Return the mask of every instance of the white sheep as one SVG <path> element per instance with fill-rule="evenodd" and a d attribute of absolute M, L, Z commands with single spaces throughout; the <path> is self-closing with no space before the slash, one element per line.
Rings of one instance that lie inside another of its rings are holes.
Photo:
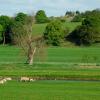
<path fill-rule="evenodd" d="M 2 80 L 0 80 L 0 84 L 4 84 L 4 81 Z"/>
<path fill-rule="evenodd" d="M 20 81 L 24 81 L 27 82 L 25 81 L 30 81 L 30 78 L 28 77 L 21 77 Z"/>
<path fill-rule="evenodd" d="M 35 79 L 30 78 L 30 82 L 36 81 L 35 80 Z"/>
<path fill-rule="evenodd" d="M 13 79 L 11 77 L 7 77 L 5 78 L 7 81 L 11 81 Z"/>
<path fill-rule="evenodd" d="M 4 77 L 3 81 L 6 82 L 7 81 Z"/>

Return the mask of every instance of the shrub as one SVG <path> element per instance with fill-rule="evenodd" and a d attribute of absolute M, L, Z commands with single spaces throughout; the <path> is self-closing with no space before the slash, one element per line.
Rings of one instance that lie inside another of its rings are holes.
<path fill-rule="evenodd" d="M 56 46 L 60 45 L 61 41 L 64 37 L 64 34 L 62 28 L 62 23 L 58 20 L 53 20 L 55 21 L 51 21 L 47 26 L 44 33 L 44 39 L 45 39 L 47 44 L 51 44 L 55 46 Z"/>
<path fill-rule="evenodd" d="M 91 11 L 93 12 L 89 13 L 87 17 L 83 20 L 82 25 L 76 28 L 67 38 L 72 41 L 79 45 L 90 45 L 97 42 L 100 42 L 100 11 Z"/>
<path fill-rule="evenodd" d="M 35 18 L 37 23 L 44 23 L 48 22 L 48 19 L 45 13 L 45 11 L 41 10 L 39 10 L 36 14 Z"/>

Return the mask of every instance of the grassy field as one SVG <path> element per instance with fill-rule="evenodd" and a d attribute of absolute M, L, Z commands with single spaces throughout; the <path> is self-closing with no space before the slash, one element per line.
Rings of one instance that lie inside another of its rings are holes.
<path fill-rule="evenodd" d="M 100 61 L 100 48 L 96 47 L 78 47 L 74 48 L 60 47 L 48 47 L 50 48 L 45 48 L 44 51 L 45 53 L 43 59 L 44 57 L 44 61 L 42 63 L 52 64 L 56 65 L 54 64 L 68 64 L 75 63 L 73 64 L 84 63 L 97 63 L 97 65 Z M 24 55 L 20 49 L 16 47 L 10 46 L 2 46 L 1 44 L 0 49 L 0 64 L 13 63 L 25 63 L 25 59 L 26 60 Z M 42 57 L 38 58 L 40 57 L 36 55 L 35 63 L 36 62 L 41 62 L 41 59 L 40 58 Z"/>
<path fill-rule="evenodd" d="M 96 48 L 91 47 L 75 48 L 68 48 L 52 47 L 46 48 L 47 53 L 46 56 L 43 61 L 39 60 L 38 57 L 35 60 L 33 65 L 31 66 L 30 66 L 26 64 L 25 63 L 26 60 L 24 56 L 20 51 L 20 49 L 12 46 L 0 46 L 0 75 L 3 76 L 18 76 L 16 77 L 23 76 L 29 76 L 38 77 L 42 77 L 50 79 L 54 79 L 56 78 L 60 79 L 63 78 L 79 80 L 100 80 L 100 63 L 99 65 L 100 59 L 100 48 L 94 47 Z M 82 64 L 91 64 L 89 65 L 83 66 Z"/>
<path fill-rule="evenodd" d="M 5 83 L 4 85 L 0 85 L 0 100 L 99 100 L 100 98 L 100 84 L 99 82 L 87 81 L 42 81 L 28 82 L 30 83 L 26 82 L 11 81 L 12 82 Z"/>
<path fill-rule="evenodd" d="M 99 100 L 100 96 L 100 68 L 100 46 L 95 45 L 90 47 L 72 47 L 74 46 L 68 47 L 50 47 L 44 48 L 44 56 L 42 53 L 40 58 L 37 53 L 37 55 L 35 55 L 34 61 L 34 65 L 30 66 L 26 64 L 25 65 L 26 59 L 21 49 L 15 46 L 11 46 L 7 45 L 4 46 L 0 45 L 0 76 L 9 76 L 16 80 L 15 82 L 14 80 L 1 85 L 0 86 L 0 100 Z M 33 35 L 38 35 L 36 34 L 42 35 L 44 31 L 47 24 L 35 24 L 33 28 Z M 22 76 L 32 77 L 38 79 L 34 82 L 27 82 L 25 83 L 16 81 Z M 71 31 L 81 23 L 72 23 L 68 22 L 70 23 L 64 23 L 63 27 L 66 28 L 68 27 Z M 68 81 L 68 80 L 72 80 L 73 81 Z"/>
<path fill-rule="evenodd" d="M 39 34 L 37 35 L 42 35 L 45 30 L 45 29 L 47 25 L 48 24 L 34 24 L 33 27 L 33 34 L 35 35 Z M 75 22 L 77 23 L 73 22 L 65 22 L 67 23 L 63 23 L 63 27 L 64 29 L 68 28 L 70 32 L 71 31 L 74 30 L 77 26 L 81 24 L 80 22 Z"/>

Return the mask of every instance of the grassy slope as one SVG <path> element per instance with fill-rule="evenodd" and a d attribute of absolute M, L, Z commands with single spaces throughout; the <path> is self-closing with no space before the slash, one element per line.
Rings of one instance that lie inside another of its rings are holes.
<path fill-rule="evenodd" d="M 0 84 L 0 100 L 99 100 L 100 98 L 100 83 L 98 82 L 78 81 L 38 81 L 31 83 L 24 83 L 13 81 L 11 82 L 9 82 L 2 86 Z"/>
<path fill-rule="evenodd" d="M 35 35 L 39 34 L 37 35 L 42 35 L 45 30 L 45 27 L 48 25 L 46 24 L 34 24 L 33 27 L 33 34 Z M 63 23 L 63 26 L 66 30 L 66 28 L 70 29 L 68 30 L 71 31 L 77 27 L 77 26 L 81 24 L 82 23 L 76 22 L 77 23 L 73 22 L 65 22 L 67 23 Z"/>

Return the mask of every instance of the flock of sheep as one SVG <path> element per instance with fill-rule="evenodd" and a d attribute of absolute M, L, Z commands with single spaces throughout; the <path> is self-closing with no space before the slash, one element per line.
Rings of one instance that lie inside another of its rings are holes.
<path fill-rule="evenodd" d="M 27 77 L 22 77 L 21 76 L 20 81 L 25 82 L 31 82 L 35 81 L 35 79 Z M 11 81 L 13 79 L 10 77 L 6 77 L 4 78 L 0 78 L 0 84 L 3 84 L 7 82 L 7 81 Z"/>
<path fill-rule="evenodd" d="M 12 78 L 11 77 L 8 77 L 4 78 L 0 78 L 0 84 L 3 84 L 8 81 L 12 80 Z"/>
<path fill-rule="evenodd" d="M 20 81 L 28 82 L 32 82 L 36 80 L 35 79 L 27 77 L 22 77 L 21 76 Z"/>

